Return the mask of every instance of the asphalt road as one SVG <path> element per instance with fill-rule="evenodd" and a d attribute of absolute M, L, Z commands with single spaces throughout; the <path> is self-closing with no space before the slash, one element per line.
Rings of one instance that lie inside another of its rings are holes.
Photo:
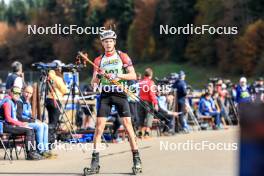
<path fill-rule="evenodd" d="M 193 132 L 189 134 L 179 134 L 172 137 L 157 137 L 147 140 L 139 140 L 140 151 L 143 164 L 143 173 L 139 175 L 146 175 L 157 176 L 161 175 L 172 176 L 232 176 L 237 175 L 238 157 L 238 151 L 237 146 L 239 129 L 237 127 L 226 130 Z M 14 160 L 11 164 L 7 161 L 3 159 L 3 149 L 0 150 L 0 175 L 69 175 L 82 175 L 82 171 L 84 167 L 89 165 L 91 157 L 91 144 L 87 145 L 85 149 L 90 150 L 85 152 L 81 151 L 81 146 L 71 146 L 68 144 L 58 149 L 53 152 L 58 154 L 58 158 L 54 159 L 37 161 L 25 161 L 23 158 L 23 154 L 20 155 L 21 160 Z M 106 149 L 101 152 L 100 164 L 101 166 L 100 175 L 111 175 L 115 176 L 122 175 L 132 175 L 132 157 L 128 142 L 118 144 L 111 144 Z M 201 148 L 204 143 L 203 149 Z M 67 146 L 67 151 L 65 150 Z"/>

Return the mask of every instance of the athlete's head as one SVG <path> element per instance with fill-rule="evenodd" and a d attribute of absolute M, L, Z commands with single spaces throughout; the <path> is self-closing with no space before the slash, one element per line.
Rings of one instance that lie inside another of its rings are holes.
<path fill-rule="evenodd" d="M 111 30 L 104 30 L 104 31 L 100 33 L 100 39 L 102 43 L 102 45 L 106 53 L 110 53 L 114 51 L 115 49 L 115 47 L 117 36 L 115 32 Z"/>

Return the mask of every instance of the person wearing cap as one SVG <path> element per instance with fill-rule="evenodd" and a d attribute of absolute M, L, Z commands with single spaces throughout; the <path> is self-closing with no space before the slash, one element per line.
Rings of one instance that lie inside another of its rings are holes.
<path fill-rule="evenodd" d="M 177 95 L 177 99 L 178 111 L 182 113 L 179 116 L 180 123 L 182 127 L 184 133 L 189 133 L 189 129 L 186 118 L 186 103 L 187 89 L 187 85 L 185 81 L 186 76 L 184 72 L 185 71 L 180 71 L 179 74 L 179 79 L 173 84 L 172 88 L 175 89 L 176 89 Z"/>
<path fill-rule="evenodd" d="M 20 98 L 21 90 L 19 87 L 12 87 L 9 92 L 7 96 L 0 102 L 0 119 L 4 121 L 4 132 L 16 135 L 25 135 L 25 147 L 27 155 L 26 154 L 26 159 L 29 160 L 38 160 L 42 159 L 41 155 L 40 155 L 36 152 L 32 146 L 36 145 L 35 144 L 35 134 L 33 129 L 29 127 L 27 123 L 19 121 L 17 118 L 17 112 L 16 114 L 17 106 L 17 102 Z"/>
<path fill-rule="evenodd" d="M 22 89 L 24 85 L 23 70 L 22 63 L 21 63 L 18 61 L 14 61 L 11 66 L 12 68 L 12 73 L 9 74 L 6 80 L 6 88 L 7 92 L 13 87 L 20 87 L 18 88 Z"/>
<path fill-rule="evenodd" d="M 55 70 L 51 70 L 48 72 L 48 76 L 50 84 L 49 85 L 47 98 L 45 103 L 48 114 L 49 130 L 49 143 L 54 143 L 56 139 L 56 129 L 58 125 L 59 119 L 61 113 L 59 109 L 60 106 L 61 108 L 61 104 L 60 102 L 65 94 L 67 93 L 67 88 L 65 83 L 63 79 L 62 69 L 63 63 L 59 60 L 55 60 L 51 63 L 57 66 Z"/>
<path fill-rule="evenodd" d="M 91 83 L 93 87 L 99 86 L 102 90 L 100 96 L 99 107 L 97 110 L 96 128 L 94 138 L 94 150 L 92 155 L 91 168 L 85 168 L 92 172 L 96 172 L 99 167 L 99 149 L 101 141 L 101 137 L 103 133 L 105 127 L 107 116 L 109 115 L 112 105 L 115 105 L 119 115 L 122 120 L 123 124 L 127 131 L 132 152 L 134 164 L 137 167 L 141 168 L 141 162 L 139 157 L 138 146 L 136 142 L 136 137 L 132 126 L 131 119 L 131 114 L 129 105 L 126 93 L 115 86 L 108 79 L 119 82 L 121 84 L 126 85 L 128 80 L 136 80 L 136 74 L 132 62 L 130 58 L 126 53 L 119 51 L 115 48 L 117 36 L 115 32 L 111 30 L 105 30 L 100 33 L 100 37 L 101 43 L 104 49 L 104 53 L 95 59 L 94 64 L 98 67 L 94 67 L 93 75 Z M 105 72 L 108 78 L 107 80 L 103 75 Z"/>
<path fill-rule="evenodd" d="M 251 102 L 251 96 L 250 92 L 251 92 L 250 88 L 247 84 L 247 79 L 245 77 L 241 77 L 239 83 L 239 84 L 236 88 L 236 102 L 239 104 L 243 103 L 247 103 Z"/>

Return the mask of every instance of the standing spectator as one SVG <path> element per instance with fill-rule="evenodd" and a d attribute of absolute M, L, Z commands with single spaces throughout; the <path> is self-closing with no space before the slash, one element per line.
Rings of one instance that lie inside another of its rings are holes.
<path fill-rule="evenodd" d="M 247 103 L 251 102 L 250 88 L 247 84 L 247 79 L 245 77 L 241 77 L 240 80 L 239 84 L 236 88 L 236 102 L 239 104 L 243 103 Z"/>
<path fill-rule="evenodd" d="M 56 129 L 58 126 L 59 118 L 61 114 L 59 107 L 61 106 L 60 101 L 63 97 L 66 92 L 67 92 L 67 88 L 65 83 L 63 79 L 62 72 L 62 68 L 61 70 L 62 65 L 63 65 L 61 61 L 57 60 L 54 60 L 53 63 L 57 65 L 57 67 L 55 71 L 54 70 L 50 70 L 48 74 L 51 83 L 52 89 L 50 86 L 48 96 L 46 100 L 46 108 L 48 112 L 49 124 L 49 143 L 54 143 L 56 139 Z"/>
<path fill-rule="evenodd" d="M 253 86 L 253 90 L 252 94 L 253 93 L 255 97 L 255 101 L 258 102 L 263 102 L 264 98 L 263 100 L 264 96 L 263 98 L 264 94 L 264 80 L 261 76 L 260 78 L 258 78 Z"/>
<path fill-rule="evenodd" d="M 150 128 L 152 127 L 153 115 L 153 114 L 149 112 L 154 110 L 154 107 L 157 112 L 158 110 L 158 103 L 154 88 L 154 81 L 152 80 L 153 74 L 153 72 L 151 68 L 148 68 L 145 70 L 144 77 L 140 82 L 139 84 L 140 86 L 140 97 L 145 103 L 149 105 L 149 108 L 143 107 L 141 105 L 140 110 L 140 125 L 138 137 L 142 137 L 144 131 L 144 137 L 148 138 L 150 134 Z"/>
<path fill-rule="evenodd" d="M 12 87 L 17 87 L 21 89 L 23 88 L 24 83 L 24 79 L 22 64 L 20 62 L 16 61 L 14 62 L 13 62 L 11 66 L 12 68 L 12 73 L 9 74 L 6 80 L 6 89 L 7 93 Z"/>
<path fill-rule="evenodd" d="M 189 131 L 186 116 L 186 103 L 187 89 L 187 85 L 185 81 L 186 76 L 184 72 L 185 71 L 180 71 L 179 75 L 179 79 L 173 84 L 172 88 L 176 89 L 177 93 L 177 99 L 178 107 L 178 111 L 182 113 L 179 116 L 180 122 L 184 133 L 189 133 Z"/>

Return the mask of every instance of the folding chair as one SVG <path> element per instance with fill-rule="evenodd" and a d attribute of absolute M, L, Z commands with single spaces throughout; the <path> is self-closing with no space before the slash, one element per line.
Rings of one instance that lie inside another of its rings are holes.
<path fill-rule="evenodd" d="M 3 129 L 3 123 L 4 122 L 0 121 L 0 141 L 3 148 L 5 152 L 5 158 L 7 156 L 10 162 L 12 162 L 12 160 L 9 153 L 8 152 L 6 147 L 2 138 L 4 136 Z"/>
<path fill-rule="evenodd" d="M 198 110 L 196 111 L 199 124 L 204 123 L 204 122 L 208 123 L 211 128 L 213 129 L 214 125 L 214 118 L 211 116 L 202 115 L 200 111 Z M 201 124 L 200 127 L 202 130 Z"/>
<path fill-rule="evenodd" d="M 26 151 L 25 147 L 26 147 L 24 143 L 25 143 L 25 138 L 24 140 L 25 136 L 23 135 L 17 135 L 11 134 L 13 135 L 10 135 L 8 139 L 8 143 L 10 151 L 10 155 L 11 159 L 13 158 L 12 153 L 13 155 L 13 150 L 15 150 L 16 159 L 19 160 L 19 157 L 18 157 L 21 153 L 23 149 L 25 157 L 26 159 L 27 157 Z M 20 148 L 20 150 L 17 150 L 18 145 Z"/>

